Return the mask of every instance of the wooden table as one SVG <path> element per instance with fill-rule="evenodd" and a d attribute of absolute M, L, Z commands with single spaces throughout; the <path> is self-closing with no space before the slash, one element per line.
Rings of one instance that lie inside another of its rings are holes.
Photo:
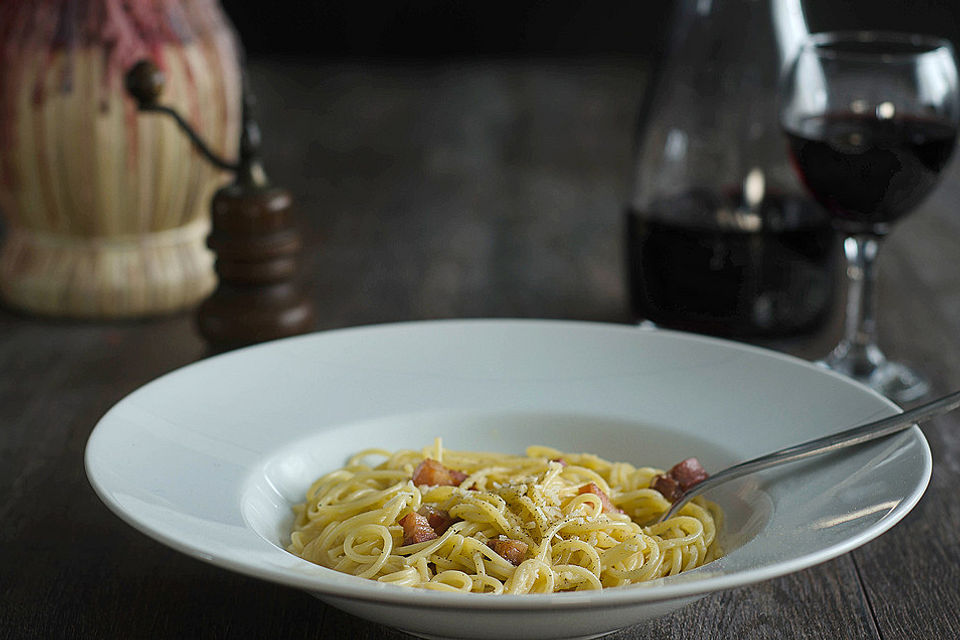
<path fill-rule="evenodd" d="M 621 261 L 621 206 L 628 190 L 634 112 L 644 84 L 643 66 L 634 60 L 579 62 L 467 62 L 437 66 L 260 62 L 252 66 L 272 176 L 295 192 L 309 242 L 305 262 L 306 283 L 320 305 L 321 329 L 394 321 L 448 317 L 534 317 L 626 322 L 628 318 Z M 125 394 L 156 377 L 206 355 L 189 314 L 147 321 L 99 324 L 36 319 L 0 310 L 0 567 L 0 638 L 230 638 L 403 638 L 404 634 L 348 616 L 301 592 L 227 572 L 179 554 L 135 531 L 106 510 L 87 483 L 81 458 L 86 440 L 97 419 Z M 936 460 L 931 486 L 916 509 L 894 529 L 856 551 L 820 566 L 769 582 L 712 595 L 678 613 L 622 631 L 611 638 L 918 638 L 960 638 L 960 415 L 954 413 L 923 426 Z M 957 165 L 920 213 L 898 226 L 881 255 L 881 339 L 891 355 L 909 358 L 932 376 L 937 392 L 960 388 L 960 169 Z M 817 336 L 772 345 L 806 357 L 821 353 L 838 337 L 836 321 Z"/>

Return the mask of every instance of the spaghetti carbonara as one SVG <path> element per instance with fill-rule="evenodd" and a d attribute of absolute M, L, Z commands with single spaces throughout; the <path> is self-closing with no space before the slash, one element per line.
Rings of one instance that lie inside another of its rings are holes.
<path fill-rule="evenodd" d="M 697 498 L 664 523 L 650 524 L 669 508 L 671 501 L 651 485 L 672 477 L 657 469 L 604 460 L 592 454 L 571 454 L 540 446 L 530 447 L 524 456 L 444 450 L 439 440 L 422 451 L 365 450 L 352 457 L 345 467 L 321 477 L 308 489 L 305 502 L 294 507 L 295 519 L 289 551 L 309 561 L 331 569 L 387 583 L 438 590 L 487 593 L 541 593 L 610 587 L 645 581 L 694 569 L 718 556 L 715 540 L 720 514 L 715 505 Z M 373 466 L 367 461 L 373 457 L 385 458 Z"/>

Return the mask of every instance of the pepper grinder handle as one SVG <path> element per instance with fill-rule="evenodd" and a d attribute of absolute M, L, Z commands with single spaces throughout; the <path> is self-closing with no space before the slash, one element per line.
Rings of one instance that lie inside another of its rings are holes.
<path fill-rule="evenodd" d="M 317 315 L 313 303 L 302 291 L 297 276 L 302 243 L 292 212 L 292 196 L 288 191 L 270 184 L 259 157 L 260 133 L 253 116 L 254 100 L 245 79 L 243 95 L 243 121 L 238 162 L 231 162 L 214 153 L 177 111 L 158 102 L 163 90 L 164 78 L 161 70 L 149 60 L 142 60 L 130 68 L 125 79 L 127 91 L 135 100 L 140 111 L 164 114 L 174 119 L 199 152 L 215 166 L 235 174 L 235 181 L 214 193 L 211 205 L 211 231 L 206 244 L 216 254 L 215 271 L 218 277 L 218 286 L 211 296 L 202 302 L 197 312 L 197 328 L 213 351 L 221 351 L 265 341 L 310 332 L 315 328 Z"/>

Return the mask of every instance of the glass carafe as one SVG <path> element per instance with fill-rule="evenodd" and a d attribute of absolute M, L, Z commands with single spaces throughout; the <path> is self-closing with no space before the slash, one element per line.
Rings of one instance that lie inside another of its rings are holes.
<path fill-rule="evenodd" d="M 789 164 L 785 143 L 777 123 L 777 84 L 780 67 L 788 62 L 807 33 L 800 0 L 679 0 L 665 54 L 655 71 L 640 114 L 633 193 L 626 212 L 626 251 L 631 307 L 634 318 L 661 326 L 727 336 L 782 336 L 814 331 L 828 315 L 834 301 L 836 240 L 825 213 L 806 194 Z"/>

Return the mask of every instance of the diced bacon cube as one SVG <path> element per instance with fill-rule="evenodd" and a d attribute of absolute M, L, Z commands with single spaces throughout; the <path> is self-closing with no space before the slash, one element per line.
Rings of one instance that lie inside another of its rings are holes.
<path fill-rule="evenodd" d="M 683 492 L 677 480 L 671 476 L 666 474 L 662 474 L 654 477 L 651 484 L 651 487 L 661 493 L 665 498 L 671 502 L 675 501 L 681 496 Z"/>
<path fill-rule="evenodd" d="M 656 476 L 651 483 L 651 487 L 663 494 L 665 498 L 673 502 L 680 498 L 683 493 L 709 477 L 707 473 L 696 458 L 688 458 L 675 465 L 665 474 Z"/>
<path fill-rule="evenodd" d="M 503 558 L 515 566 L 519 566 L 523 561 L 525 555 L 528 549 L 528 545 L 524 542 L 508 538 L 500 534 L 499 538 L 487 540 L 487 546 Z"/>
<path fill-rule="evenodd" d="M 436 539 L 438 535 L 430 525 L 427 517 L 416 513 L 409 513 L 397 522 L 403 527 L 404 536 L 403 544 L 408 545 Z"/>
<path fill-rule="evenodd" d="M 551 462 L 555 462 L 559 464 L 561 465 L 559 466 L 564 467 L 564 468 L 568 466 L 568 464 L 564 458 L 560 457 L 559 458 L 555 458 L 550 460 Z"/>
<path fill-rule="evenodd" d="M 426 517 L 430 526 L 438 535 L 442 535 L 456 520 L 450 516 L 448 512 L 430 505 L 424 505 L 416 512 L 420 515 Z"/>
<path fill-rule="evenodd" d="M 709 477 L 709 475 L 704 469 L 696 458 L 688 458 L 675 465 L 670 469 L 669 473 L 679 484 L 682 490 L 685 491 Z"/>
<path fill-rule="evenodd" d="M 602 512 L 607 513 L 623 513 L 623 511 L 615 506 L 610 499 L 599 486 L 592 482 L 591 482 L 579 488 L 578 494 L 591 493 L 599 497 L 602 505 Z"/>
<path fill-rule="evenodd" d="M 445 485 L 452 486 L 457 486 L 467 478 L 467 474 L 453 469 L 450 469 L 438 462 L 427 457 L 416 467 L 412 475 L 412 480 L 415 485 L 441 486 Z"/>

